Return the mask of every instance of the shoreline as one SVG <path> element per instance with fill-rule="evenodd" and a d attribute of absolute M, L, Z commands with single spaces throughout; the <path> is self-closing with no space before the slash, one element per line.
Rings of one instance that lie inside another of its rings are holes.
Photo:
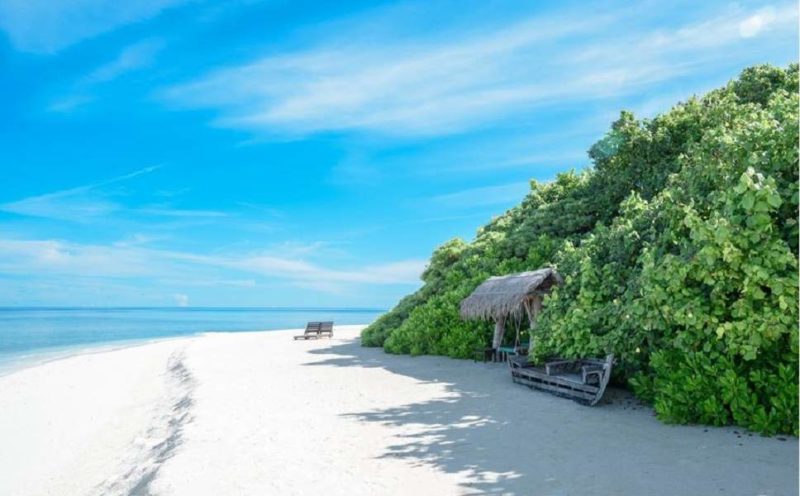
<path fill-rule="evenodd" d="M 207 335 L 218 334 L 284 332 L 302 331 L 304 329 L 298 328 L 296 329 L 258 329 L 236 330 L 201 330 L 193 333 L 159 337 L 146 337 L 131 339 L 112 340 L 62 346 L 39 348 L 24 352 L 6 354 L 0 358 L 0 378 L 29 368 L 47 364 L 52 362 L 89 354 L 112 352 L 129 348 L 143 346 L 171 340 L 191 339 Z M 357 324 L 364 327 L 368 324 Z"/>
<path fill-rule="evenodd" d="M 336 326 L 333 338 L 297 342 L 290 338 L 303 330 L 212 332 L 110 351 L 69 357 L 0 377 L 0 433 L 5 449 L 0 452 L 0 494 L 164 494 L 306 494 L 324 489 L 329 494 L 652 494 L 796 494 L 797 439 L 760 438 L 732 427 L 672 426 L 657 421 L 648 408 L 620 400 L 592 408 L 515 385 L 502 365 L 427 356 L 416 357 L 389 355 L 378 349 L 361 347 L 357 337 L 362 326 Z"/>
<path fill-rule="evenodd" d="M 129 340 L 108 341 L 84 344 L 78 344 L 59 347 L 41 348 L 28 352 L 9 354 L 0 361 L 0 378 L 10 375 L 23 370 L 44 365 L 58 361 L 91 354 L 112 352 L 157 343 L 168 340 L 179 339 L 189 339 L 203 334 L 156 338 L 145 338 Z"/>

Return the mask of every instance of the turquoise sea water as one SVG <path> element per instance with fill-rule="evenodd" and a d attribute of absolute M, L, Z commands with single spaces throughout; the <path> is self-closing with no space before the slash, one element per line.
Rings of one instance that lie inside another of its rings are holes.
<path fill-rule="evenodd" d="M 0 308 L 0 372 L 6 372 L 22 365 L 39 362 L 88 350 L 111 348 L 162 338 L 190 335 L 210 331 L 227 332 L 303 328 L 308 320 L 333 320 L 337 325 L 356 324 L 369 324 L 384 310 L 347 308 L 331 309 L 309 308 Z"/>

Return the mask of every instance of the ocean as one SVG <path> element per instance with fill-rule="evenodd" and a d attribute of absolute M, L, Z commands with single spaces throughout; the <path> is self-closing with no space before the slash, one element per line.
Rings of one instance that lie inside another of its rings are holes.
<path fill-rule="evenodd" d="M 368 324 L 385 311 L 378 309 L 336 308 L 188 308 L 0 308 L 0 374 L 22 367 L 82 352 L 117 348 L 163 338 L 192 335 L 204 332 L 232 332 L 304 328 L 307 321 L 330 320 L 339 325 L 350 324 Z"/>

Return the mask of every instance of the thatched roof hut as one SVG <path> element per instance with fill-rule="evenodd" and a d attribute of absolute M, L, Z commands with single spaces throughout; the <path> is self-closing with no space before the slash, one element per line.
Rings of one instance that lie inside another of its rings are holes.
<path fill-rule="evenodd" d="M 564 283 L 562 278 L 553 268 L 543 268 L 538 270 L 502 276 L 491 277 L 479 286 L 466 298 L 461 302 L 460 313 L 462 318 L 492 320 L 496 322 L 495 336 L 493 340 L 493 347 L 498 347 L 502 341 L 505 322 L 509 317 L 519 321 L 527 314 L 532 329 L 535 324 L 535 319 L 541 307 L 542 297 L 550 291 L 552 287 Z"/>
<path fill-rule="evenodd" d="M 500 318 L 512 316 L 520 317 L 526 314 L 526 302 L 531 300 L 535 297 L 548 293 L 553 286 L 563 282 L 561 276 L 551 268 L 545 268 L 537 270 L 502 276 L 491 277 L 479 286 L 466 298 L 461 302 L 460 309 L 461 316 L 468 319 L 496 320 Z"/>

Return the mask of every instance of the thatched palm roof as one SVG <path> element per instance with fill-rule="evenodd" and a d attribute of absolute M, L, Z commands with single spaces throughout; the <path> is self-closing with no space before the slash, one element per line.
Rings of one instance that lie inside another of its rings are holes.
<path fill-rule="evenodd" d="M 547 293 L 552 286 L 563 283 L 562 277 L 554 270 L 550 268 L 544 268 L 538 270 L 502 276 L 491 277 L 475 289 L 472 294 L 461 301 L 460 312 L 462 317 L 472 319 L 495 319 L 512 316 L 521 317 L 525 311 L 525 301 L 534 296 Z"/>

